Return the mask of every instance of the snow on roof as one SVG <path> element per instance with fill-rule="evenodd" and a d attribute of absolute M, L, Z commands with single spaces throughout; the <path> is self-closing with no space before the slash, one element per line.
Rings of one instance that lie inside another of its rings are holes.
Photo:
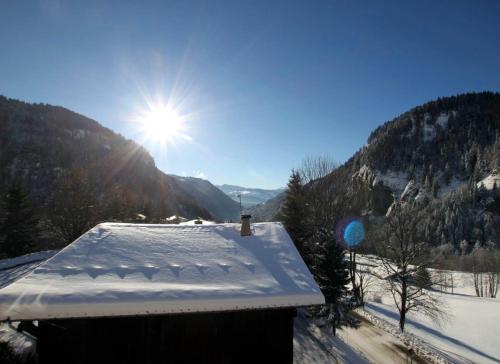
<path fill-rule="evenodd" d="M 324 297 L 281 223 L 266 223 L 252 224 L 253 236 L 241 237 L 239 232 L 240 224 L 188 225 L 161 225 L 104 223 L 95 227 L 30 273 L 12 284 L 0 290 L 0 320 L 28 320 L 73 317 L 93 317 L 218 311 L 283 307 L 297 307 L 324 303 Z"/>
<path fill-rule="evenodd" d="M 57 253 L 56 249 L 55 250 L 45 251 L 37 252 L 13 258 L 9 258 L 0 260 L 0 289 L 8 285 L 29 273 L 43 262 Z"/>
<path fill-rule="evenodd" d="M 43 251 L 31 253 L 24 255 L 12 258 L 2 259 L 0 261 L 0 271 L 2 271 L 30 263 L 43 261 L 55 255 L 59 251 L 55 250 L 46 250 L 48 251 Z"/>
<path fill-rule="evenodd" d="M 195 219 L 191 220 L 178 223 L 181 225 L 202 225 L 200 224 L 206 225 L 210 225 L 215 224 L 215 222 L 201 219 Z"/>
<path fill-rule="evenodd" d="M 181 216 L 173 215 L 169 217 L 164 220 L 171 222 L 169 221 L 188 221 L 188 219 Z"/>

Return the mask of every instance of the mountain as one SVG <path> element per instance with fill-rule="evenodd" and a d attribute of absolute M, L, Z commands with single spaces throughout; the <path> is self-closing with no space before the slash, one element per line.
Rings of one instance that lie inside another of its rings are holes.
<path fill-rule="evenodd" d="M 360 150 L 338 171 L 333 173 L 342 174 L 348 173 L 352 180 L 362 181 L 372 187 L 385 186 L 393 196 L 404 198 L 426 195 L 430 199 L 442 199 L 459 189 L 474 186 L 500 166 L 500 94 L 486 92 L 460 95 L 436 100 L 415 108 L 384 124 L 371 133 L 367 144 Z"/>
<path fill-rule="evenodd" d="M 240 217 L 240 210 L 239 203 L 236 202 L 218 188 L 208 181 L 203 179 L 192 177 L 184 177 L 172 175 L 172 176 L 176 182 L 178 189 L 183 191 L 193 197 L 213 215 L 216 219 L 225 221 L 232 220 L 238 221 Z"/>
<path fill-rule="evenodd" d="M 367 222 L 375 222 L 384 217 L 395 200 L 416 201 L 425 218 L 422 222 L 422 233 L 432 245 L 451 244 L 456 250 L 463 241 L 473 244 L 493 243 L 499 245 L 500 219 L 498 188 L 493 188 L 500 168 L 500 93 L 483 92 L 466 94 L 442 98 L 414 108 L 380 126 L 371 133 L 366 144 L 346 162 L 325 178 L 334 194 L 344 202 L 332 207 L 341 211 L 342 216 L 363 216 Z M 258 212 L 266 211 L 275 214 L 269 219 L 274 219 L 279 213 L 274 210 L 277 202 L 273 201 L 274 206 L 258 205 Z"/>
<path fill-rule="evenodd" d="M 274 189 L 264 189 L 243 187 L 234 185 L 222 184 L 224 185 L 216 185 L 221 190 L 233 200 L 239 203 L 239 196 L 241 193 L 241 202 L 243 208 L 248 208 L 265 202 L 268 200 L 273 198 L 284 191 L 284 188 Z"/>
<path fill-rule="evenodd" d="M 351 184 L 343 187 L 343 192 L 353 199 L 353 213 L 373 215 L 385 215 L 393 199 L 410 200 L 417 202 L 422 216 L 422 235 L 432 245 L 450 245 L 457 251 L 465 241 L 468 245 L 500 244 L 500 224 L 499 197 L 497 192 L 480 181 L 491 181 L 500 167 L 500 93 L 483 92 L 466 94 L 438 99 L 413 109 L 377 128 L 370 136 L 367 144 L 359 151 L 337 172 L 337 179 L 348 178 Z"/>
<path fill-rule="evenodd" d="M 285 193 L 281 191 L 281 193 L 270 199 L 264 202 L 257 205 L 246 208 L 243 212 L 252 215 L 252 219 L 256 222 L 275 221 L 280 221 L 280 211 L 285 197 Z"/>
<path fill-rule="evenodd" d="M 195 195 L 181 181 L 160 171 L 155 165 L 153 158 L 144 148 L 103 126 L 93 120 L 61 107 L 42 104 L 30 104 L 0 96 L 0 192 L 5 191 L 15 181 L 20 181 L 29 192 L 33 203 L 40 215 L 50 215 L 54 199 L 62 181 L 76 171 L 85 177 L 85 183 L 94 186 L 99 205 L 105 205 L 114 198 L 118 198 L 134 211 L 159 218 L 175 214 L 192 218 L 200 216 L 209 219 L 213 217 L 210 211 L 196 200 Z"/>

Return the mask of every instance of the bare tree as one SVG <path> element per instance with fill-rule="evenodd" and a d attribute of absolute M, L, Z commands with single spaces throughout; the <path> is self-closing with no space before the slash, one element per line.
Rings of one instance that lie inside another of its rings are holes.
<path fill-rule="evenodd" d="M 477 247 L 467 258 L 466 268 L 471 271 L 475 292 L 477 297 L 488 297 L 495 298 L 498 292 L 498 288 L 500 283 L 500 251 L 491 247 L 487 248 Z"/>
<path fill-rule="evenodd" d="M 352 291 L 354 295 L 354 297 L 357 303 L 358 304 L 362 305 L 363 303 L 361 296 L 360 287 L 358 286 L 358 282 L 357 275 L 358 267 L 356 263 L 356 252 L 354 247 L 350 246 L 349 249 L 349 263 L 348 267 L 350 282 L 351 280 Z"/>
<path fill-rule="evenodd" d="M 444 271 L 446 270 L 437 269 L 432 276 L 432 282 L 434 286 L 438 286 L 441 293 L 445 292 L 448 293 L 451 289 L 451 294 L 454 294 L 454 286 L 455 288 L 453 274 L 452 272 Z"/>
<path fill-rule="evenodd" d="M 308 156 L 303 160 L 299 169 L 303 183 L 308 184 L 311 182 L 321 179 L 327 176 L 335 170 L 339 165 L 331 158 L 327 156 Z"/>
<path fill-rule="evenodd" d="M 299 171 L 303 182 L 306 195 L 306 202 L 310 216 L 311 227 L 315 229 L 328 228 L 330 229 L 334 227 L 336 222 L 341 218 L 347 202 L 347 197 L 339 193 L 337 183 L 331 173 L 337 168 L 337 163 L 332 159 L 328 157 L 323 157 L 308 157 L 303 161 Z"/>
<path fill-rule="evenodd" d="M 498 292 L 499 281 L 500 275 L 498 272 L 491 272 L 491 271 L 487 273 L 488 285 L 488 291 L 489 297 L 494 298 L 496 298 L 496 296 Z"/>
<path fill-rule="evenodd" d="M 388 212 L 384 228 L 382 230 L 379 252 L 386 277 L 387 289 L 392 296 L 400 316 L 399 322 L 400 330 L 403 332 L 408 312 L 419 312 L 435 320 L 443 319 L 445 315 L 441 301 L 423 285 L 417 283 L 416 274 L 419 267 L 426 267 L 433 263 L 426 251 L 426 244 L 418 238 L 418 225 L 420 221 L 417 211 L 410 203 L 395 202 Z"/>
<path fill-rule="evenodd" d="M 470 265 L 472 273 L 475 292 L 477 297 L 483 297 L 485 294 L 484 286 L 485 286 L 483 277 L 484 269 L 483 263 L 484 257 L 484 253 L 482 249 L 478 248 L 471 253 L 469 257 Z"/>
<path fill-rule="evenodd" d="M 359 300 L 359 305 L 364 306 L 366 296 L 370 291 L 372 286 L 374 285 L 375 281 L 374 277 L 367 266 L 357 263 L 355 273 L 356 287 L 358 288 Z"/>
<path fill-rule="evenodd" d="M 500 251 L 494 247 L 494 243 L 491 243 L 488 249 L 488 254 L 486 255 L 485 264 L 486 275 L 487 285 L 487 292 L 489 297 L 495 298 L 497 294 L 500 281 Z"/>

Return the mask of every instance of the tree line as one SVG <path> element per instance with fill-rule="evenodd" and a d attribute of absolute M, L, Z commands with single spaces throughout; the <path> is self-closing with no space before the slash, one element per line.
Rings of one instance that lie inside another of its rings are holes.
<path fill-rule="evenodd" d="M 87 176 L 85 172 L 77 170 L 69 173 L 60 179 L 57 186 L 57 191 L 52 199 L 42 208 L 36 208 L 27 189 L 20 180 L 15 180 L 5 190 L 0 192 L 0 258 L 8 258 L 26 254 L 37 250 L 50 248 L 54 249 L 61 248 L 70 243 L 99 223 L 104 221 L 123 222 L 142 222 L 153 223 L 161 221 L 170 215 L 169 209 L 161 203 L 153 207 L 147 200 L 138 201 L 129 197 L 126 191 L 116 190 L 104 199 L 97 187 Z"/>

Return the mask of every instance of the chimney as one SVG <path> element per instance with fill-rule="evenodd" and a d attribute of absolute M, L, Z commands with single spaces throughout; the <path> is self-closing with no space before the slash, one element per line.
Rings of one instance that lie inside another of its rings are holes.
<path fill-rule="evenodd" d="M 247 214 L 242 214 L 241 217 L 241 231 L 240 235 L 243 236 L 250 236 L 251 234 L 250 223 L 251 215 Z"/>

